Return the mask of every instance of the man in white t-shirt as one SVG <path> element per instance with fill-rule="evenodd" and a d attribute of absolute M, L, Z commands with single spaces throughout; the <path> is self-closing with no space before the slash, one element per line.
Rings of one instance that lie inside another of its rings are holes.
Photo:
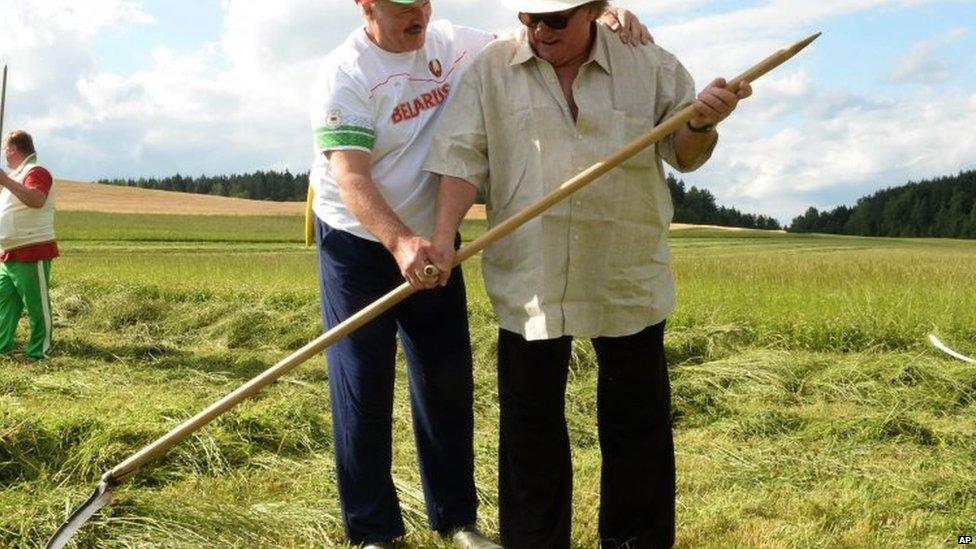
<path fill-rule="evenodd" d="M 431 280 L 423 277 L 434 219 L 438 180 L 421 170 L 440 114 L 460 75 L 494 35 L 442 21 L 430 22 L 430 0 L 358 0 L 366 23 L 327 56 L 313 93 L 312 123 L 315 134 L 315 160 L 309 182 L 314 191 L 314 228 L 318 252 L 323 325 L 330 329 L 402 283 L 405 279 L 418 288 L 431 288 Z M 415 294 L 387 313 L 331 346 L 327 351 L 337 478 L 346 536 L 352 543 L 389 548 L 405 531 L 391 474 L 393 394 L 397 333 L 407 358 L 412 417 L 429 524 L 433 530 L 451 536 L 459 547 L 482 548 L 498 547 L 475 529 L 477 502 L 473 471 L 473 396 L 472 361 L 466 310 L 465 288 L 460 268 L 455 268 L 447 286 Z M 650 40 L 649 34 L 627 11 L 615 10 L 605 24 L 633 37 L 635 42 Z"/>

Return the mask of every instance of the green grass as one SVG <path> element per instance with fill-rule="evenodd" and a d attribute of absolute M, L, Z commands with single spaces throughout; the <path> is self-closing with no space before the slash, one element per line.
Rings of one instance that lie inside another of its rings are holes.
<path fill-rule="evenodd" d="M 115 214 L 92 212 L 58 212 L 56 218 L 56 231 L 61 241 L 92 240 L 156 242 L 161 241 L 215 241 L 238 242 L 298 242 L 304 238 L 304 218 L 300 216 L 231 216 Z"/>
<path fill-rule="evenodd" d="M 976 532 L 976 368 L 940 355 L 927 346 L 925 335 L 933 330 L 964 353 L 976 354 L 976 246 L 963 241 L 878 239 L 697 230 L 672 233 L 679 304 L 665 338 L 671 366 L 678 476 L 678 546 L 683 547 L 926 547 L 954 545 L 956 537 Z M 0 547 L 38 547 L 62 520 L 66 508 L 84 501 L 102 472 L 320 333 L 314 252 L 301 246 L 288 218 L 202 220 L 160 216 L 79 217 L 59 227 L 63 254 L 52 269 L 57 356 L 29 370 L 11 358 L 0 360 Z M 315 359 L 195 435 L 124 485 L 117 501 L 79 533 L 78 547 L 344 546 L 333 473 L 328 389 L 322 360 Z M 497 533 L 495 471 L 498 414 L 494 375 L 495 325 L 474 258 L 466 268 L 475 356 L 476 472 L 481 503 L 480 521 L 489 533 Z M 576 469 L 574 545 L 589 548 L 597 544 L 599 453 L 595 421 L 596 368 L 590 344 L 577 342 L 566 401 Z M 411 547 L 446 546 L 426 529 L 401 358 L 395 413 L 393 476 L 399 489 Z M 484 228 L 476 222 L 462 230 L 467 241 Z M 157 230 L 165 239 L 139 237 Z"/>

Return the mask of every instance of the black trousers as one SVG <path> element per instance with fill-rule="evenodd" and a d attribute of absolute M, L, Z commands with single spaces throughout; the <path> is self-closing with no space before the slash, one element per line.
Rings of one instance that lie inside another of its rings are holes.
<path fill-rule="evenodd" d="M 599 532 L 604 547 L 653 548 L 673 546 L 675 526 L 675 468 L 670 405 L 670 390 L 663 344 L 664 322 L 630 336 L 592 339 L 599 365 L 597 408 L 602 463 Z M 520 334 L 499 330 L 498 373 L 500 408 L 499 497 L 501 542 L 508 549 L 565 548 L 570 546 L 572 487 L 572 466 L 565 412 L 565 394 L 572 337 L 528 342 Z"/>

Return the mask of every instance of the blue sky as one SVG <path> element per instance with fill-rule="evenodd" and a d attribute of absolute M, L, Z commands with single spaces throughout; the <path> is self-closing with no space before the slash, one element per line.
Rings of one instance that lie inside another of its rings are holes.
<path fill-rule="evenodd" d="M 155 20 L 152 24 L 127 25 L 108 28 L 93 40 L 91 52 L 99 70 L 119 74 L 131 74 L 152 63 L 152 50 L 159 45 L 164 45 L 180 54 L 191 54 L 208 42 L 214 42 L 220 38 L 223 13 L 219 1 L 161 0 L 140 2 L 142 9 Z"/>
<path fill-rule="evenodd" d="M 0 13 L 13 14 L 11 27 L 22 29 L 19 41 L 0 40 L 0 62 L 11 64 L 6 128 L 21 127 L 34 133 L 45 161 L 60 177 L 74 179 L 227 173 L 266 169 L 306 170 L 311 156 L 306 104 L 316 62 L 361 22 L 351 0 L 279 0 L 269 3 L 246 0 L 90 0 L 82 4 L 65 0 L 0 0 Z M 702 85 L 718 74 L 732 76 L 779 46 L 820 30 L 825 35 L 796 60 L 756 85 L 756 95 L 723 125 L 721 146 L 705 169 L 683 176 L 687 183 L 709 188 L 723 204 L 788 220 L 809 206 L 832 207 L 889 185 L 976 168 L 976 5 L 976 1 L 880 0 L 765 0 L 761 1 L 637 0 L 614 3 L 635 10 L 650 27 L 661 45 L 677 54 Z M 496 2 L 433 0 L 435 16 L 496 31 L 514 28 L 516 18 Z"/>

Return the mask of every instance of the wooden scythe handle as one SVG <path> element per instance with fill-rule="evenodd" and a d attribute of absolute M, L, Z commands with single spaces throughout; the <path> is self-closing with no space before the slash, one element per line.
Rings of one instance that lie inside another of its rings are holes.
<path fill-rule="evenodd" d="M 148 462 L 163 454 L 169 449 L 231 408 L 259 391 L 286 373 L 319 353 L 336 341 L 370 321 L 417 291 L 408 283 L 404 283 L 383 297 L 317 338 L 264 372 L 211 405 L 107 472 L 102 479 L 110 485 L 117 485 L 132 475 Z M 455 266 L 469 258 L 581 188 L 587 185 L 639 152 L 681 128 L 695 114 L 694 107 L 690 105 L 604 160 L 595 164 L 536 202 L 493 228 L 456 253 Z M 735 90 L 742 81 L 752 82 L 792 57 L 821 34 L 817 33 L 791 46 L 779 50 L 742 74 L 728 82 L 728 87 Z"/>

